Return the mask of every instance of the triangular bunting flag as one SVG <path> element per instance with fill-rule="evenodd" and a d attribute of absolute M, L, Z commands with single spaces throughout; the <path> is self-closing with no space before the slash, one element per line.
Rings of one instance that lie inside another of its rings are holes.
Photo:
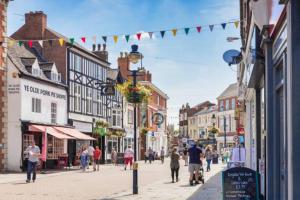
<path fill-rule="evenodd" d="M 106 44 L 107 41 L 107 36 L 102 36 L 102 38 Z"/>
<path fill-rule="evenodd" d="M 148 32 L 150 39 L 152 39 L 153 33 L 154 32 Z"/>
<path fill-rule="evenodd" d="M 19 46 L 21 47 L 23 45 L 23 41 L 18 41 Z"/>
<path fill-rule="evenodd" d="M 60 38 L 59 41 L 60 46 L 63 46 L 64 42 L 64 39 L 62 38 Z"/>
<path fill-rule="evenodd" d="M 138 40 L 142 39 L 141 38 L 142 33 L 137 33 L 136 35 Z"/>
<path fill-rule="evenodd" d="M 114 42 L 117 43 L 118 39 L 118 37 L 119 36 L 115 35 L 113 37 Z"/>
<path fill-rule="evenodd" d="M 43 42 L 44 41 L 40 40 L 38 42 L 41 47 L 43 48 Z"/>
<path fill-rule="evenodd" d="M 160 31 L 161 37 L 163 38 L 165 34 L 165 31 Z"/>
<path fill-rule="evenodd" d="M 188 35 L 190 28 L 185 28 L 184 30 L 186 35 Z"/>
<path fill-rule="evenodd" d="M 52 47 L 53 43 L 53 41 L 52 40 L 48 40 L 49 45 Z"/>
<path fill-rule="evenodd" d="M 197 26 L 199 27 L 196 27 L 198 33 L 202 32 L 201 31 L 201 26 Z"/>
<path fill-rule="evenodd" d="M 177 29 L 173 29 L 172 32 L 174 37 L 175 37 L 177 33 Z"/>
<path fill-rule="evenodd" d="M 209 25 L 210 32 L 211 31 L 213 31 L 214 25 Z"/>
<path fill-rule="evenodd" d="M 98 37 L 94 36 L 92 38 L 93 43 L 96 44 L 97 38 Z"/>
<path fill-rule="evenodd" d="M 15 40 L 9 40 L 8 42 L 8 46 L 11 47 L 15 44 Z"/>
<path fill-rule="evenodd" d="M 32 48 L 33 44 L 33 42 L 34 41 L 30 40 L 28 42 L 29 47 Z"/>
<path fill-rule="evenodd" d="M 130 35 L 125 35 L 125 38 L 128 43 L 130 36 Z"/>
<path fill-rule="evenodd" d="M 223 29 L 225 29 L 227 24 L 226 23 L 222 23 L 221 25 Z"/>
<path fill-rule="evenodd" d="M 73 38 L 71 38 L 69 39 L 71 44 L 73 45 L 75 41 L 75 39 Z"/>
<path fill-rule="evenodd" d="M 237 29 L 239 25 L 239 21 L 235 21 L 234 24 Z"/>
<path fill-rule="evenodd" d="M 86 37 L 81 37 L 81 41 L 84 43 L 86 42 Z M 94 41 L 94 43 L 96 43 L 96 41 L 95 42 L 93 37 L 93 41 Z M 94 36 L 95 37 L 95 36 Z"/>

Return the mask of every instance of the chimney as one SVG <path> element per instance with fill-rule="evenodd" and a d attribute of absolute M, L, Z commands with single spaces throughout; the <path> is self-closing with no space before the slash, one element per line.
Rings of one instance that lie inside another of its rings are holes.
<path fill-rule="evenodd" d="M 93 53 L 97 55 L 101 60 L 108 61 L 108 52 L 106 50 L 106 46 L 107 45 L 103 44 L 103 50 L 101 50 L 101 44 L 98 44 L 97 47 L 98 47 L 96 52 L 96 46 L 94 43 L 93 48 Z"/>
<path fill-rule="evenodd" d="M 151 82 L 152 82 L 152 74 L 148 71 L 147 70 L 146 77 L 146 81 Z"/>
<path fill-rule="evenodd" d="M 121 74 L 123 78 L 127 79 L 129 78 L 129 74 L 130 64 L 129 60 L 126 55 L 126 52 L 124 57 L 124 53 L 122 52 L 120 52 L 120 57 L 118 59 L 118 69 L 119 69 Z"/>
<path fill-rule="evenodd" d="M 43 39 L 45 35 L 45 30 L 47 27 L 47 15 L 46 15 L 41 11 L 38 11 L 34 12 L 30 12 L 25 14 L 25 29 L 27 30 L 26 33 L 28 33 L 22 36 L 26 38 L 24 39 Z"/>

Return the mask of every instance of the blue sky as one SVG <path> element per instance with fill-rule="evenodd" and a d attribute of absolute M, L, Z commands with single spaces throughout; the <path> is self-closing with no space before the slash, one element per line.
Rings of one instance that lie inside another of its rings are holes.
<path fill-rule="evenodd" d="M 48 17 L 48 26 L 66 36 L 78 38 L 86 36 L 89 41 L 95 34 L 99 43 L 103 43 L 99 36 L 104 35 L 109 35 L 168 29 L 211 24 L 218 24 L 239 18 L 239 1 L 235 0 L 63 0 L 16 0 L 11 2 L 8 8 L 8 33 L 11 34 L 24 24 L 24 13 L 31 11 L 44 11 Z M 192 105 L 208 100 L 216 103 L 216 97 L 231 83 L 236 82 L 236 66 L 231 68 L 223 61 L 222 56 L 227 49 L 240 49 L 240 42 L 227 43 L 226 36 L 239 36 L 239 30 L 232 23 L 224 30 L 217 25 L 211 33 L 208 28 L 203 28 L 200 34 L 191 29 L 188 37 L 180 30 L 174 38 L 169 31 L 162 40 L 159 34 L 152 40 L 146 38 L 140 41 L 132 38 L 128 43 L 123 39 L 119 39 L 118 43 L 114 44 L 111 38 L 108 42 L 109 59 L 113 68 L 118 66 L 116 61 L 120 51 L 130 51 L 130 45 L 136 42 L 139 46 L 139 51 L 143 53 L 144 57 L 143 63 L 147 70 L 152 71 L 153 83 L 163 90 L 170 98 L 168 104 L 169 122 L 178 123 L 178 110 L 181 105 L 188 102 Z M 86 47 L 91 49 L 91 43 L 87 42 Z"/>

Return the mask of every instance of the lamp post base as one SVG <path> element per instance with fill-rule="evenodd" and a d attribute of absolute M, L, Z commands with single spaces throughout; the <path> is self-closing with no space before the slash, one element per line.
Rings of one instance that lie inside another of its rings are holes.
<path fill-rule="evenodd" d="M 133 169 L 133 194 L 138 194 L 138 169 Z"/>

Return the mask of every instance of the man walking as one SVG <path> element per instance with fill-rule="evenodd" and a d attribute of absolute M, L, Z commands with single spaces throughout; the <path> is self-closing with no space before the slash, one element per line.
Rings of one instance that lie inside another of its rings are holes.
<path fill-rule="evenodd" d="M 27 147 L 27 149 L 25 151 L 26 154 L 28 154 L 28 159 L 27 174 L 27 178 L 26 182 L 29 183 L 31 179 L 31 173 L 33 173 L 33 175 L 32 179 L 34 183 L 36 179 L 36 167 L 39 160 L 40 153 L 40 149 L 39 147 L 35 145 L 35 141 L 33 140 L 32 139 L 31 145 Z"/>
<path fill-rule="evenodd" d="M 190 181 L 190 185 L 193 186 L 193 178 L 195 172 L 195 184 L 199 184 L 199 172 L 201 168 L 201 162 L 200 157 L 201 159 L 202 150 L 195 144 L 190 148 L 188 149 L 189 159 L 189 163 Z"/>
<path fill-rule="evenodd" d="M 90 162 L 92 164 L 93 163 L 94 153 L 95 150 L 93 146 L 91 145 L 90 145 L 87 150 L 88 150 L 88 156 L 87 165 L 87 169 L 89 169 Z"/>
<path fill-rule="evenodd" d="M 94 157 L 93 166 L 93 170 L 96 171 L 96 170 L 99 171 L 100 160 L 101 158 L 102 153 L 100 149 L 99 150 L 99 146 L 96 146 L 96 148 L 94 152 Z"/>

